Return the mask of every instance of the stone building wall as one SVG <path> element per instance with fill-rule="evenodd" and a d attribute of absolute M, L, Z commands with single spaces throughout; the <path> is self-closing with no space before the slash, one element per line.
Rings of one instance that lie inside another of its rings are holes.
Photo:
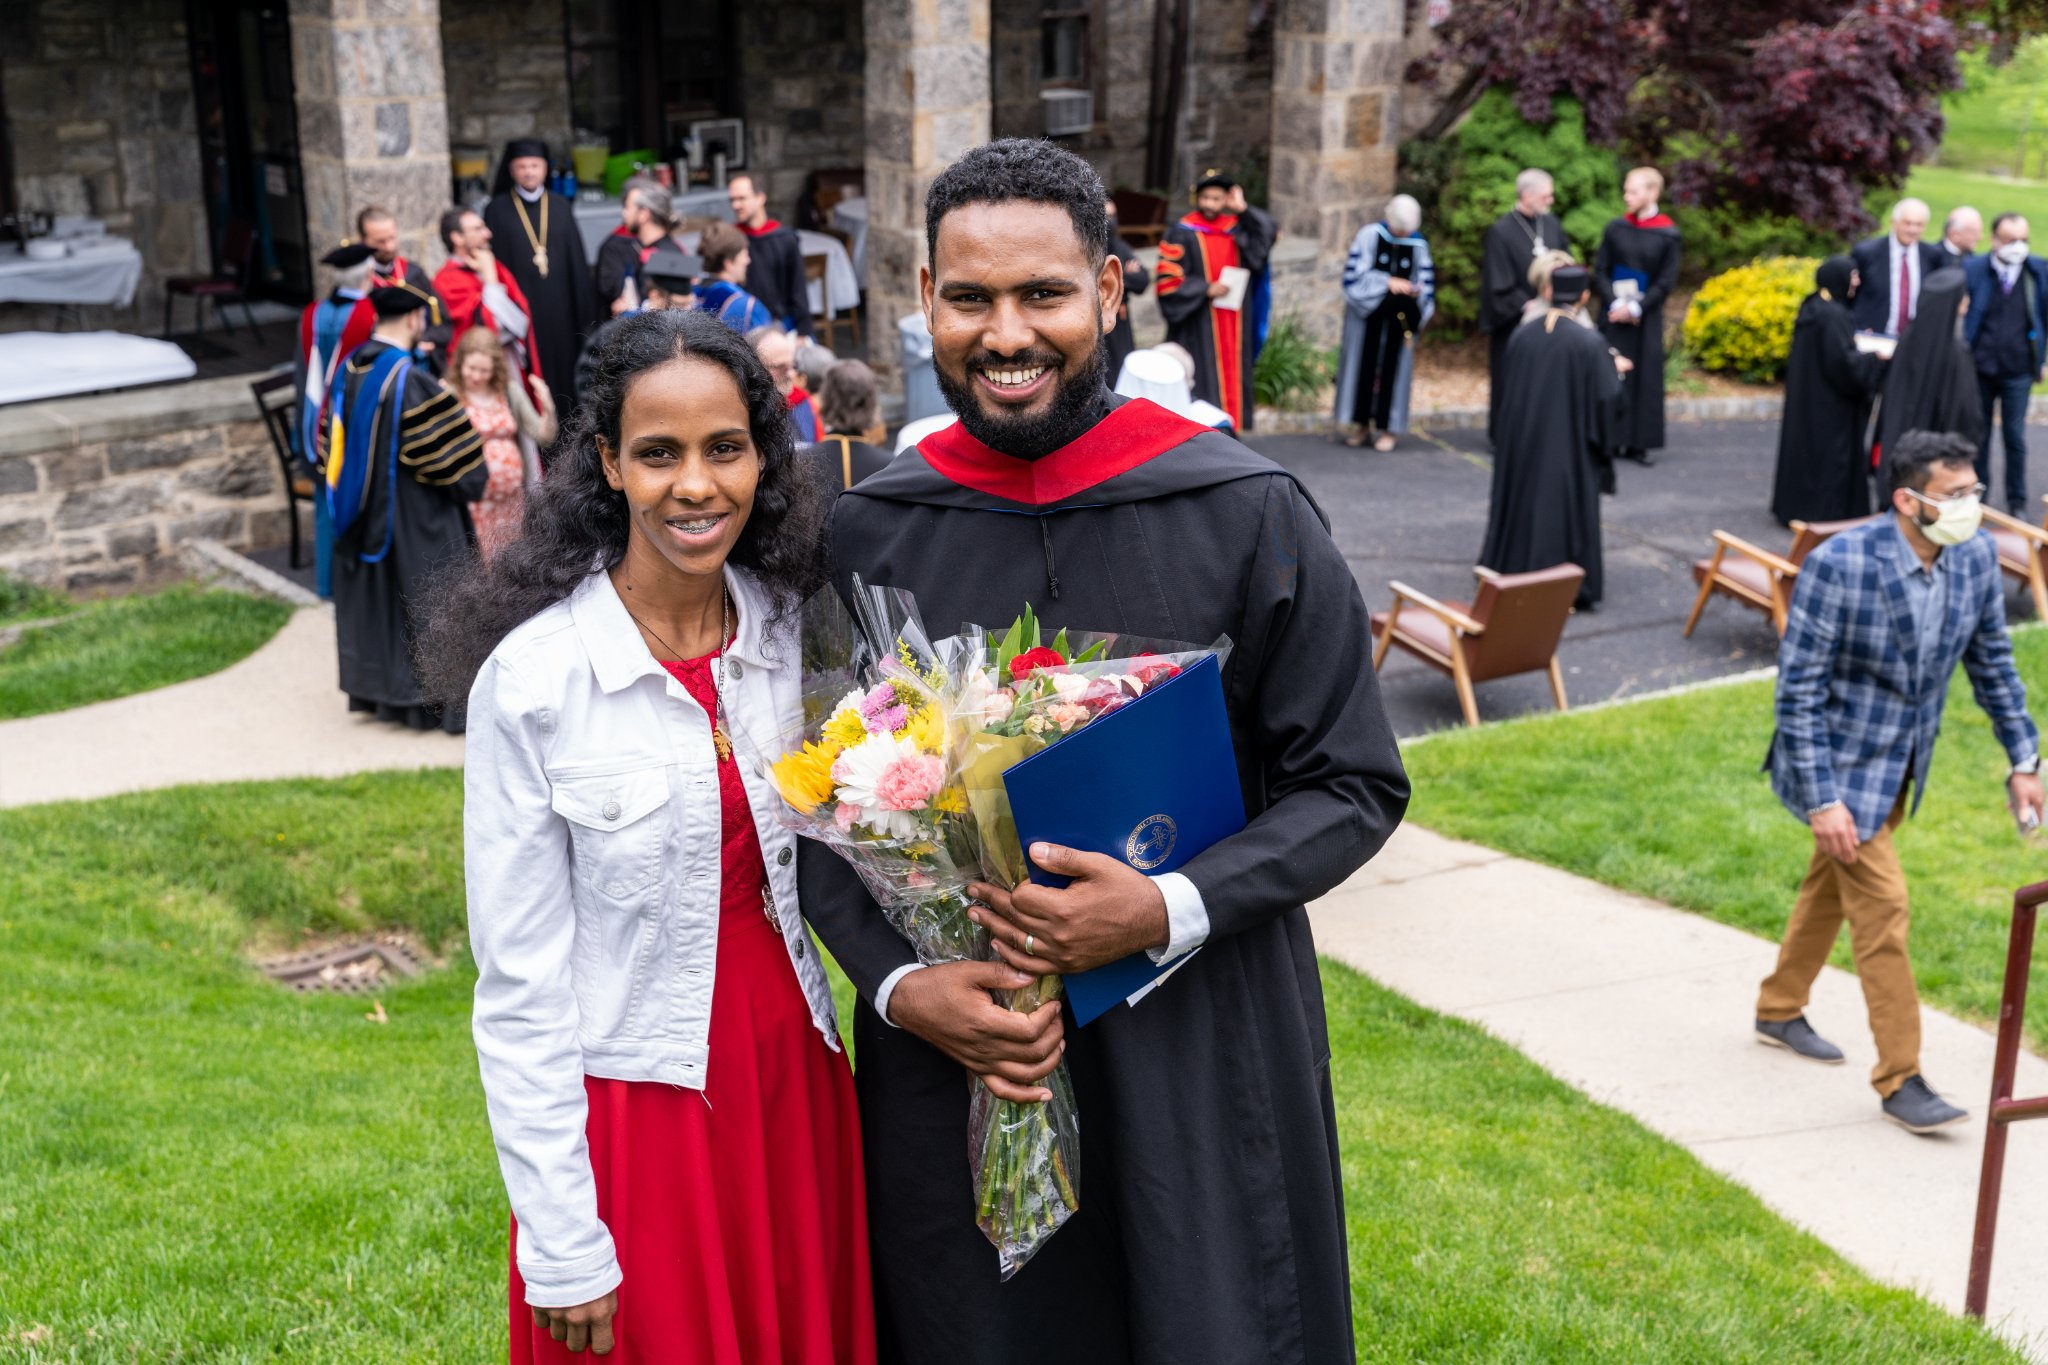
<path fill-rule="evenodd" d="M 440 0 L 439 12 L 450 143 L 488 147 L 494 165 L 508 139 L 524 136 L 542 137 L 558 159 L 567 159 L 573 139 L 563 0 Z"/>
<path fill-rule="evenodd" d="M 18 203 L 24 211 L 102 217 L 109 232 L 133 239 L 144 258 L 144 273 L 132 308 L 111 314 L 94 309 L 93 324 L 155 334 L 160 328 L 164 278 L 210 269 L 184 3 L 174 0 L 31 0 L 0 7 L 7 14 L 0 43 L 0 75 L 13 153 Z M 0 330 L 47 328 L 51 321 L 43 308 L 0 308 Z"/>
<path fill-rule="evenodd" d="M 866 65 L 862 0 L 752 0 L 741 7 L 739 41 L 750 169 L 765 174 L 770 216 L 791 222 L 808 173 L 818 169 L 862 166 L 866 159 L 864 93 Z"/>
<path fill-rule="evenodd" d="M 1177 185 L 1165 187 L 1176 202 L 1184 202 L 1187 188 L 1202 170 L 1212 167 L 1241 170 L 1265 154 L 1270 138 L 1274 70 L 1270 44 L 1254 44 L 1251 26 L 1255 0 L 1193 0 L 1189 64 Z"/>
<path fill-rule="evenodd" d="M 289 529 L 278 461 L 243 380 L 235 379 L 157 390 L 154 411 L 123 396 L 49 403 L 7 410 L 0 434 L 0 505 L 0 570 L 55 588 L 84 593 L 122 591 L 177 574 L 178 548 L 192 539 L 212 539 L 239 550 L 271 547 L 288 540 Z M 45 426 L 54 444 L 42 445 L 31 429 Z M 71 426 L 50 414 L 72 414 Z M 178 396 L 166 409 L 163 394 Z"/>

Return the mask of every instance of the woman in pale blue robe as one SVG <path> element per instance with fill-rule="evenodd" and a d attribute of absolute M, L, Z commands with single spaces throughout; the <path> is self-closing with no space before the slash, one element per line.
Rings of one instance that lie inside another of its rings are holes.
<path fill-rule="evenodd" d="M 1338 423 L 1355 427 L 1345 443 L 1355 448 L 1365 445 L 1377 428 L 1376 450 L 1388 451 L 1409 427 L 1409 395 L 1413 372 L 1415 340 L 1434 314 L 1434 270 L 1427 242 L 1419 233 L 1420 207 L 1413 198 L 1404 194 L 1389 200 L 1383 219 L 1360 229 L 1354 240 L 1344 269 L 1345 326 L 1337 376 L 1335 416 Z"/>

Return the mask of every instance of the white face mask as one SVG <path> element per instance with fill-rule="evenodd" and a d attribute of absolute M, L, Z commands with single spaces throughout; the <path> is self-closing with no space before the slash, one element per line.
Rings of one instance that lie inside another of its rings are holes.
<path fill-rule="evenodd" d="M 1982 510 L 1980 499 L 1975 496 L 1964 496 L 1937 504 L 1925 503 L 1938 509 L 1937 519 L 1932 523 L 1920 523 L 1923 534 L 1936 545 L 1947 547 L 1959 545 L 1966 542 L 1976 534 L 1981 524 Z"/>
<path fill-rule="evenodd" d="M 2009 265 L 2018 265 L 2025 261 L 2029 252 L 2029 244 L 2025 239 L 2000 245 L 1994 254 L 2001 263 Z"/>

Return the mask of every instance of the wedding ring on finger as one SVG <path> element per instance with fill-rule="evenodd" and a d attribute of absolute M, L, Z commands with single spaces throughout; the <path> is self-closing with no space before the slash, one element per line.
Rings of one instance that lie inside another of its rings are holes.
<path fill-rule="evenodd" d="M 1024 948 L 1025 956 L 1032 956 L 1034 951 L 1034 936 L 1027 932 Z"/>

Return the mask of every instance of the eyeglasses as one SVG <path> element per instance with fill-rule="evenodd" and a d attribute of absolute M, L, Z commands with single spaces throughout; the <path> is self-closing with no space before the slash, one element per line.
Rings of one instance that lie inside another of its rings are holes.
<path fill-rule="evenodd" d="M 1951 503 L 1969 499 L 1981 500 L 1987 491 L 1987 486 L 1977 482 L 1968 488 L 1944 497 L 1933 497 L 1911 489 L 1906 490 L 1911 496 L 1928 505 L 1938 507 Z"/>

